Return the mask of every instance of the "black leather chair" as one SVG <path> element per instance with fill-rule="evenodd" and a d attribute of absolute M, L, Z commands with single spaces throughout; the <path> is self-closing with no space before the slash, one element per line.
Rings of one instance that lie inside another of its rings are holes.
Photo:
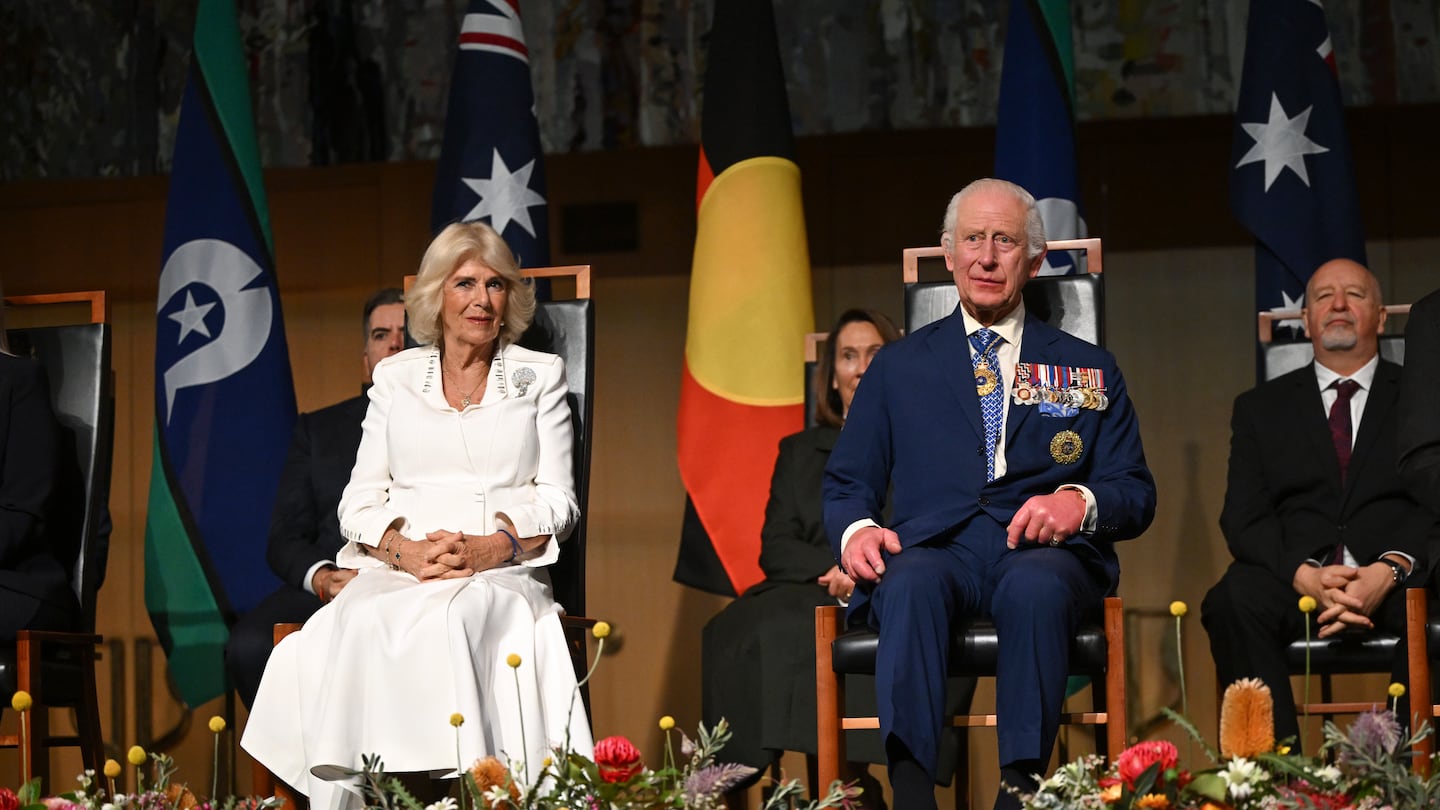
<path fill-rule="evenodd" d="M 564 361 L 575 436 L 574 477 L 580 518 L 570 537 L 563 544 L 560 559 L 549 568 L 554 597 L 565 609 L 566 617 L 562 620 L 578 678 L 583 676 L 587 668 L 588 632 L 596 622 L 586 617 L 586 538 L 589 520 L 588 502 L 590 461 L 593 442 L 593 397 L 595 342 L 595 322 L 594 305 L 590 297 L 590 265 L 530 268 L 522 272 L 529 278 L 574 278 L 574 299 L 545 301 L 539 304 L 534 321 L 519 342 L 523 346 L 560 355 Z M 589 709 L 588 685 L 582 691 L 585 706 Z"/>
<path fill-rule="evenodd" d="M 843 730 L 878 727 L 878 717 L 845 717 L 843 675 L 874 673 L 878 634 L 868 627 L 845 628 L 842 609 L 835 607 L 816 608 L 817 731 L 819 751 L 819 784 L 838 778 L 845 759 Z M 1102 753 L 1122 750 L 1127 734 L 1123 606 L 1118 596 L 1106 599 L 1098 622 L 1083 624 L 1071 648 L 1071 674 L 1090 676 L 1095 683 L 1093 711 L 1063 714 L 1062 723 L 1104 726 L 1104 734 L 1096 737 Z M 1097 344 L 1103 340 L 1103 260 L 1101 240 L 1095 238 L 1049 242 L 1050 250 L 1084 251 L 1088 273 L 1074 276 L 1038 277 L 1027 283 L 1024 292 L 1027 310 L 1065 331 Z M 944 259 L 941 247 L 905 249 L 904 268 L 907 333 L 952 313 L 958 302 L 958 291 L 950 278 L 939 281 L 920 281 L 920 264 Z M 998 642 L 994 623 L 976 618 L 958 629 L 950 654 L 950 675 L 994 677 Z M 958 727 L 995 726 L 995 714 L 968 714 L 952 717 L 951 724 Z M 956 775 L 956 806 L 968 806 L 968 767 L 963 757 Z"/>
<path fill-rule="evenodd" d="M 1333 675 L 1390 673 L 1395 656 L 1402 645 L 1408 646 L 1409 678 L 1408 693 L 1413 712 L 1432 722 L 1437 713 L 1432 701 L 1428 650 L 1440 649 L 1440 623 L 1429 621 L 1427 592 L 1423 586 L 1406 588 L 1406 630 L 1404 636 L 1383 632 L 1356 634 L 1346 633 L 1324 639 L 1296 640 L 1285 649 L 1291 675 L 1304 676 L 1307 671 L 1320 679 L 1320 700 L 1297 701 L 1296 711 L 1302 715 L 1317 714 L 1327 719 L 1336 714 L 1358 714 L 1375 708 L 1375 701 L 1346 702 L 1334 700 Z M 1263 379 L 1271 380 L 1313 362 L 1313 348 L 1309 340 L 1277 341 L 1275 331 L 1282 322 L 1298 320 L 1302 314 L 1297 310 L 1260 312 L 1257 317 Z M 1400 364 L 1404 363 L 1404 337 L 1399 333 L 1380 336 L 1381 357 Z M 1420 754 L 1411 761 L 1416 773 L 1428 773 L 1435 738 L 1427 736 L 1416 748 Z M 1390 316 L 1408 314 L 1408 305 L 1386 305 L 1386 311 Z"/>
<path fill-rule="evenodd" d="M 114 408 L 110 325 L 104 322 L 104 292 L 20 297 L 6 300 L 11 305 L 82 303 L 90 305 L 93 323 L 10 330 L 9 339 L 13 353 L 36 357 L 47 369 L 54 411 L 62 429 L 61 477 L 52 506 L 52 532 L 63 541 L 63 550 L 72 571 L 71 582 L 81 608 L 81 626 L 74 632 L 21 632 L 15 647 L 0 648 L 0 695 L 8 696 L 20 688 L 33 697 L 27 757 L 32 773 L 51 790 L 48 748 L 79 747 L 84 767 L 100 770 L 104 759 L 104 744 L 100 726 L 95 667 L 100 636 L 94 634 L 97 594 L 104 577 L 110 528 L 108 501 L 110 487 Z M 49 709 L 75 709 L 77 734 L 64 735 L 51 733 Z M 19 735 L 0 736 L 0 747 L 20 747 Z"/>

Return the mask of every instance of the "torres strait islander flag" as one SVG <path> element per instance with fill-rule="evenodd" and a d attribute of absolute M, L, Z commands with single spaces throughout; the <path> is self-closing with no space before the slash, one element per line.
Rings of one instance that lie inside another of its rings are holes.
<path fill-rule="evenodd" d="M 715 4 L 704 87 L 697 196 L 697 233 L 693 258 L 684 367 L 678 414 L 678 464 L 689 498 L 675 580 L 719 593 L 737 594 L 764 578 L 759 565 L 760 535 L 779 439 L 804 427 L 804 336 L 813 330 L 811 279 L 800 185 L 771 0 L 729 0 Z"/>
<path fill-rule="evenodd" d="M 145 600 L 182 699 L 191 707 L 223 694 L 227 690 L 223 656 L 229 623 L 281 584 L 266 564 L 265 546 L 274 498 L 297 411 L 275 275 L 268 211 L 250 105 L 244 57 L 233 0 L 199 0 L 192 57 L 181 105 L 165 223 L 162 268 L 158 284 L 155 368 L 155 430 L 145 538 Z"/>
<path fill-rule="evenodd" d="M 1005 42 L 996 129 L 995 176 L 1022 185 L 1036 198 L 1048 240 L 1086 237 L 1087 230 L 1080 206 L 1075 120 L 1074 64 L 1069 0 L 1012 0 Z M 1059 252 L 1048 254 L 1039 274 L 1054 275 L 1084 272 L 1075 262 L 1082 252 Z"/>
<path fill-rule="evenodd" d="M 432 198 L 432 230 L 437 233 L 451 222 L 484 220 L 507 240 L 523 268 L 546 266 L 550 262 L 549 228 L 545 175 L 529 65 L 518 0 L 471 0 L 462 23 L 446 114 L 446 125 Z"/>
<path fill-rule="evenodd" d="M 1242 78 L 1238 98 L 1231 162 L 1231 205 L 1237 219 L 1256 236 L 1256 304 L 1259 311 L 1300 309 L 1307 280 L 1321 264 L 1338 257 L 1366 263 L 1363 226 L 1331 39 L 1320 0 L 1268 0 L 1250 4 Z M 1280 321 L 1299 337 L 1300 322 Z"/>

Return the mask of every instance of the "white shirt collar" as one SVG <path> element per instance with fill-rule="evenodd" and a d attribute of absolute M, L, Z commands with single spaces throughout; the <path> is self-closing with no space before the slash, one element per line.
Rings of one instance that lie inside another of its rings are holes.
<path fill-rule="evenodd" d="M 1345 377 L 1323 365 L 1318 359 L 1313 362 L 1319 390 L 1323 391 L 1330 387 L 1335 381 L 1342 379 L 1350 379 L 1359 384 L 1361 388 L 1367 392 L 1371 390 L 1374 376 L 1378 367 L 1379 356 L 1377 352 L 1367 363 L 1354 373 Z"/>
<path fill-rule="evenodd" d="M 1026 312 L 1023 299 L 1016 307 L 988 328 L 1003 338 L 1009 346 L 1018 346 L 1023 333 L 1023 328 Z M 960 308 L 964 323 L 967 336 L 974 334 L 978 330 L 983 328 L 979 321 L 970 314 L 961 303 Z"/>

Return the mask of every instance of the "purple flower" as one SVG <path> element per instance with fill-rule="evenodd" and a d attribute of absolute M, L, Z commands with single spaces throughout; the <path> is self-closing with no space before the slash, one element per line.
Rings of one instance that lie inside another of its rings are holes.
<path fill-rule="evenodd" d="M 705 767 L 691 774 L 686 780 L 684 787 L 684 794 L 687 804 L 698 804 L 701 797 L 713 797 L 725 793 L 757 772 L 755 768 L 739 764 L 725 763 Z"/>
<path fill-rule="evenodd" d="M 1341 759 L 1343 765 L 1354 767 L 1360 764 L 1356 755 L 1372 760 L 1388 757 L 1395 752 L 1402 740 L 1402 731 L 1394 714 L 1387 710 L 1366 712 L 1358 716 L 1349 729 L 1348 740 L 1357 753 L 1348 755 L 1342 748 Z"/>

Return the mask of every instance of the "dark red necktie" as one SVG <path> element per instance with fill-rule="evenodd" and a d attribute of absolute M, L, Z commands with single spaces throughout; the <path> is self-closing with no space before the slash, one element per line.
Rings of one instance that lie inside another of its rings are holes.
<path fill-rule="evenodd" d="M 1335 381 L 1331 387 L 1337 390 L 1338 396 L 1330 408 L 1328 422 L 1341 473 L 1341 479 L 1343 484 L 1352 453 L 1353 435 L 1350 403 L 1353 396 L 1360 387 L 1357 382 L 1347 379 Z"/>

